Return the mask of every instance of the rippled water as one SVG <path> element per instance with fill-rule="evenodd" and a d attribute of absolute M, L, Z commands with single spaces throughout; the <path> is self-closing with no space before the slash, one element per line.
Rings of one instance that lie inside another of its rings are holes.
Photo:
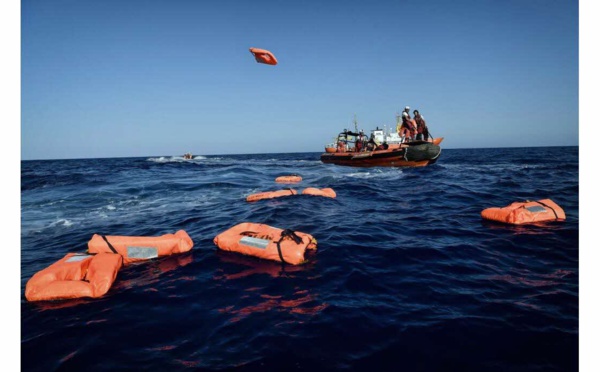
<path fill-rule="evenodd" d="M 21 162 L 21 204 L 21 361 L 23 370 L 158 370 L 202 369 L 297 370 L 348 369 L 361 370 L 554 371 L 578 369 L 578 173 L 578 147 L 444 150 L 437 164 L 423 168 L 406 169 L 341 167 L 321 164 L 318 153 L 204 156 L 189 162 L 177 157 L 99 159 Z M 195 242 L 192 252 L 123 267 L 109 293 L 103 298 L 31 304 L 24 299 L 24 285 L 31 276 L 70 252 L 84 252 L 92 234 L 145 236 L 171 233 L 184 228 Z M 306 265 L 294 267 L 218 251 L 212 241 L 215 235 L 240 222 L 258 222 L 308 233 L 318 239 L 318 250 Z M 565 209 L 568 220 L 536 226 L 506 226 L 483 221 L 479 215 L 483 208 L 508 205 L 514 200 L 550 198 Z M 337 199 L 298 196 L 247 203 L 244 198 L 252 193 L 282 189 L 275 177 L 295 173 L 304 179 L 292 188 L 331 187 L 337 192 Z"/>

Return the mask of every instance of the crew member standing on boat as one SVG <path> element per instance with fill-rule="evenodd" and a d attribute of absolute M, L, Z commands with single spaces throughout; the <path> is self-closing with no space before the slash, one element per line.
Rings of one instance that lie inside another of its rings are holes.
<path fill-rule="evenodd" d="M 414 141 L 416 137 L 417 133 L 417 124 L 415 120 L 411 118 L 410 113 L 410 107 L 406 106 L 404 110 L 404 111 L 407 115 L 406 114 L 409 123 L 410 137 L 410 139 Z"/>
<path fill-rule="evenodd" d="M 414 140 L 414 138 L 416 131 L 416 127 L 414 127 L 413 123 L 414 121 L 412 120 L 407 112 L 403 112 L 402 115 L 401 136 L 401 143 L 404 143 L 404 141 L 407 137 L 411 140 Z"/>
<path fill-rule="evenodd" d="M 356 152 L 360 152 L 363 150 L 364 140 L 364 132 L 362 129 L 356 138 L 355 144 L 355 148 Z"/>
<path fill-rule="evenodd" d="M 416 122 L 417 132 L 416 139 L 418 140 L 422 140 L 427 141 L 429 136 L 428 128 L 424 119 L 420 114 L 418 110 L 414 110 L 413 112 L 414 116 L 414 121 Z"/>

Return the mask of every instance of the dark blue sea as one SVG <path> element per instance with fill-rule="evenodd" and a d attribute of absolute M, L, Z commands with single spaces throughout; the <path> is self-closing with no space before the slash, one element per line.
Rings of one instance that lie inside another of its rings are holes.
<path fill-rule="evenodd" d="M 423 168 L 355 168 L 321 164 L 318 153 L 201 156 L 189 162 L 178 156 L 34 161 L 21 161 L 21 366 L 23 371 L 204 370 L 318 371 L 323 370 L 392 371 L 574 371 L 578 370 L 579 226 L 579 147 L 489 149 L 444 149 L 437 163 Z M 172 233 L 184 228 L 196 244 L 191 252 L 122 267 L 109 293 L 101 298 L 39 303 L 26 301 L 23 290 L 30 277 L 71 252 L 85 252 L 92 234 L 150 236 Z M 216 250 L 214 236 L 241 222 L 256 222 L 308 233 L 318 239 L 318 249 L 303 266 L 289 266 Z M 484 222 L 479 214 L 484 208 L 549 197 L 566 211 L 567 221 L 520 227 Z M 300 191 L 307 187 L 334 188 L 337 199 L 302 195 L 246 203 L 248 194 L 290 187 L 273 182 L 277 176 L 299 174 L 304 181 L 291 187 Z"/>

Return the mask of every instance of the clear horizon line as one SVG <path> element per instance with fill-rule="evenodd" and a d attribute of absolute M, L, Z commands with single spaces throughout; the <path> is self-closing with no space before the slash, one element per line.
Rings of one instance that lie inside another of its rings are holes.
<path fill-rule="evenodd" d="M 26 161 L 43 161 L 66 160 L 80 160 L 103 159 L 115 159 L 138 158 L 161 157 L 166 157 L 181 156 L 171 154 L 169 155 L 148 155 L 132 156 L 100 157 L 78 158 L 58 158 L 36 159 L 21 159 L 21 162 Z M 579 145 L 552 145 L 550 146 L 516 146 L 494 147 L 473 147 L 443 148 L 443 150 L 466 150 L 489 149 L 507 149 L 530 148 L 557 147 L 579 147 Z M 194 156 L 221 156 L 244 155 L 258 155 L 281 154 L 317 153 L 325 153 L 320 151 L 294 151 L 292 152 L 267 152 L 245 153 L 215 154 L 194 154 Z"/>

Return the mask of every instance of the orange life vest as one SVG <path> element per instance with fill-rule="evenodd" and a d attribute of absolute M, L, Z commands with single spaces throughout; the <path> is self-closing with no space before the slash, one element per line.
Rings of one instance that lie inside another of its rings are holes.
<path fill-rule="evenodd" d="M 275 198 L 289 196 L 293 195 L 297 195 L 297 191 L 292 189 L 284 189 L 286 190 L 271 191 L 267 192 L 263 192 L 249 195 L 246 199 L 247 202 L 254 202 L 259 200 Z"/>
<path fill-rule="evenodd" d="M 86 297 L 95 298 L 100 297 L 107 293 L 114 281 L 120 268 L 122 267 L 123 259 L 121 255 L 110 253 L 101 253 L 94 255 L 69 253 L 60 260 L 33 275 L 27 283 L 25 290 L 25 296 L 28 301 L 36 301 L 70 299 Z"/>
<path fill-rule="evenodd" d="M 305 254 L 306 250 L 316 249 L 316 240 L 310 234 L 273 227 L 263 224 L 245 222 L 237 225 L 217 235 L 213 241 L 218 248 L 227 251 L 231 251 L 264 259 L 277 261 L 295 265 L 305 262 Z"/>
<path fill-rule="evenodd" d="M 281 176 L 276 178 L 275 181 L 275 182 L 280 183 L 296 183 L 302 181 L 302 177 L 297 175 L 291 175 L 287 176 Z"/>
<path fill-rule="evenodd" d="M 257 62 L 272 65 L 277 65 L 278 62 L 275 56 L 269 51 L 264 49 L 256 48 L 255 49 L 254 47 L 249 49 L 250 51 L 254 56 Z"/>
<path fill-rule="evenodd" d="M 155 237 L 131 236 L 106 236 L 95 234 L 88 243 L 88 253 L 117 253 L 123 256 L 125 264 L 178 253 L 183 253 L 189 251 L 193 246 L 193 241 L 184 230 L 180 230 L 173 234 L 167 234 Z"/>
<path fill-rule="evenodd" d="M 325 188 L 321 189 L 311 187 L 304 189 L 302 192 L 303 195 L 310 195 L 328 197 L 332 198 L 336 198 L 336 194 L 334 190 L 330 188 Z"/>
<path fill-rule="evenodd" d="M 483 219 L 517 225 L 531 223 L 556 220 L 565 220 L 566 216 L 564 210 L 550 199 L 544 199 L 537 201 L 515 202 L 505 207 L 500 208 L 494 207 L 485 209 L 480 213 Z"/>

